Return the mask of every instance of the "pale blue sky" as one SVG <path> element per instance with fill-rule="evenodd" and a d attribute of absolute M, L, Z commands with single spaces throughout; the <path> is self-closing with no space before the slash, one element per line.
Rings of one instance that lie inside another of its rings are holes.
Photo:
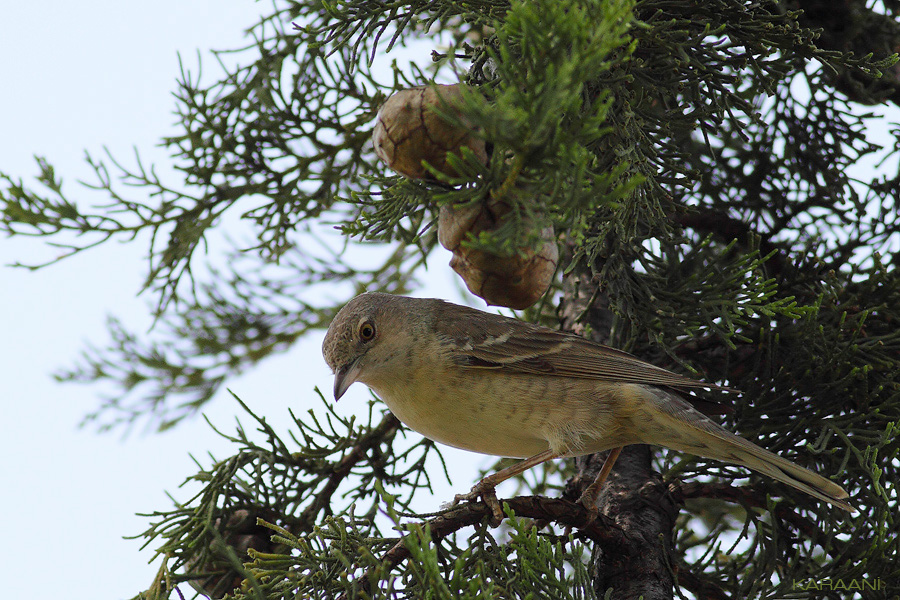
<path fill-rule="evenodd" d="M 149 585 L 157 569 L 150 550 L 139 552 L 140 542 L 121 538 L 142 532 L 150 522 L 134 513 L 166 509 L 171 505 L 164 491 L 186 500 L 178 485 L 196 470 L 189 452 L 208 465 L 207 451 L 223 459 L 234 450 L 198 418 L 164 434 L 104 435 L 76 428 L 84 414 L 96 407 L 99 388 L 56 384 L 49 374 L 71 363 L 88 340 L 101 345 L 106 339 L 105 316 L 115 314 L 137 332 L 149 327 L 147 297 L 137 297 L 145 272 L 146 237 L 126 245 L 114 242 L 34 273 L 0 265 L 0 385 L 5 413 L 0 425 L 4 493 L 0 497 L 0 512 L 4 521 L 0 558 L 9 567 L 2 595 L 12 598 L 85 600 L 131 597 Z M 36 171 L 32 155 L 44 155 L 54 164 L 72 198 L 91 198 L 74 182 L 91 174 L 83 161 L 84 149 L 99 157 L 105 144 L 119 158 L 130 160 L 133 146 L 165 172 L 166 157 L 156 146 L 159 139 L 173 131 L 173 97 L 179 50 L 189 68 L 196 66 L 196 51 L 241 46 L 242 32 L 269 3 L 196 0 L 143 3 L 88 0 L 78 3 L 56 1 L 7 3 L 3 11 L 4 33 L 0 38 L 0 170 L 29 181 Z M 273 424 L 287 418 L 288 406 L 298 414 L 313 406 L 312 386 L 331 390 L 331 376 L 320 355 L 321 334 L 309 337 L 288 353 L 271 358 L 254 371 L 229 382 L 229 387 Z M 449 450 L 444 456 L 460 471 L 453 489 L 442 485 L 435 500 L 420 507 L 429 511 L 475 482 L 475 468 L 491 465 L 492 459 Z M 0 263 L 45 261 L 56 252 L 37 239 L 0 239 Z M 423 295 L 460 300 L 443 256 L 431 264 Z M 225 433 L 233 432 L 237 405 L 223 394 L 205 412 Z M 339 406 L 346 415 L 360 409 L 368 395 L 362 386 L 355 386 Z M 204 70 L 212 75 L 215 61 L 206 60 Z"/>
<path fill-rule="evenodd" d="M 38 262 L 54 255 L 40 241 L 13 238 L 0 241 L 0 296 L 3 337 L 0 376 L 5 418 L 0 421 L 4 490 L 0 504 L 4 520 L 3 563 L 11 566 L 4 594 L 12 598 L 129 598 L 149 585 L 156 567 L 147 564 L 151 552 L 138 552 L 141 543 L 121 539 L 144 530 L 147 521 L 134 515 L 170 506 L 163 490 L 174 490 L 193 469 L 188 452 L 203 456 L 206 447 L 226 454 L 225 446 L 199 421 L 165 435 L 132 436 L 128 439 L 76 429 L 81 417 L 96 405 L 97 389 L 53 383 L 49 373 L 71 362 L 87 340 L 105 342 L 104 323 L 107 314 L 118 314 L 140 331 L 148 326 L 144 300 L 136 297 L 144 270 L 142 245 L 111 244 L 35 273 L 5 267 L 10 261 Z M 85 148 L 97 156 L 106 144 L 118 155 L 127 156 L 135 145 L 150 158 L 162 159 L 155 142 L 171 128 L 173 103 L 170 95 L 178 66 L 176 52 L 181 51 L 190 64 L 197 49 L 234 45 L 260 4 L 204 1 L 139 3 L 90 1 L 75 3 L 55 1 L 7 3 L 3 9 L 4 35 L 0 37 L 0 77 L 4 90 L 0 97 L 0 170 L 29 179 L 36 171 L 32 155 L 41 153 L 53 162 L 74 198 L 83 195 L 74 181 L 89 176 L 83 158 Z M 220 404 L 219 422 L 230 425 L 233 408 Z"/>
<path fill-rule="evenodd" d="M 97 406 L 98 387 L 55 384 L 49 374 L 73 362 L 86 342 L 105 343 L 105 316 L 115 314 L 134 330 L 143 331 L 150 325 L 146 305 L 152 298 L 136 296 L 146 272 L 146 237 L 130 244 L 110 243 L 34 273 L 5 266 L 13 261 L 43 262 L 56 253 L 37 239 L 0 239 L 0 378 L 4 410 L 0 426 L 3 488 L 0 505 L 4 523 L 0 559 L 9 567 L 2 594 L 8 598 L 66 599 L 129 598 L 149 585 L 157 569 L 150 550 L 138 551 L 142 542 L 122 538 L 142 532 L 150 522 L 134 514 L 170 508 L 166 489 L 184 501 L 188 496 L 176 488 L 196 470 L 189 452 L 208 465 L 207 451 L 222 459 L 234 451 L 201 420 L 190 421 L 164 434 L 101 435 L 77 426 L 83 415 Z M 98 158 L 105 144 L 119 158 L 130 160 L 133 146 L 165 172 L 166 158 L 156 143 L 173 130 L 173 98 L 179 51 L 190 68 L 196 67 L 196 50 L 238 47 L 242 42 L 242 32 L 269 3 L 197 0 L 142 3 L 89 0 L 77 3 L 59 1 L 7 3 L 3 10 L 4 34 L 0 38 L 0 141 L 0 170 L 29 181 L 36 172 L 33 154 L 46 156 L 57 169 L 72 199 L 95 200 L 75 183 L 91 174 L 83 160 L 85 149 Z M 320 334 L 229 383 L 229 387 L 271 421 L 287 420 L 287 407 L 300 414 L 313 405 L 312 385 L 331 390 L 331 376 L 320 355 Z M 205 413 L 225 433 L 233 433 L 237 404 L 221 395 Z M 490 459 L 459 452 L 450 460 L 470 465 L 455 487 L 464 492 L 474 481 L 474 467 L 489 464 Z M 339 406 L 346 414 L 360 409 L 368 393 L 356 385 Z M 434 266 L 429 273 L 446 283 L 448 269 L 444 264 Z M 453 289 L 433 290 L 421 294 L 454 297 Z M 447 487 L 439 499 L 421 509 L 433 509 L 451 494 Z M 214 60 L 204 61 L 204 73 L 214 74 Z"/>

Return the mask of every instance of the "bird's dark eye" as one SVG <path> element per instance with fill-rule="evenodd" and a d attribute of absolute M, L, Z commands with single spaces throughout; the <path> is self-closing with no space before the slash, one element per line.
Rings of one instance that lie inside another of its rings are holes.
<path fill-rule="evenodd" d="M 370 341 L 375 337 L 376 331 L 374 325 L 370 322 L 367 321 L 362 323 L 359 327 L 359 336 L 362 341 L 366 342 Z"/>

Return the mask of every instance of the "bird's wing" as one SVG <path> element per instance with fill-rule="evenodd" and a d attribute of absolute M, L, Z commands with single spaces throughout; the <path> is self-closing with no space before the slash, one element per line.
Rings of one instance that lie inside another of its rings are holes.
<path fill-rule="evenodd" d="M 691 379 L 652 365 L 625 352 L 589 341 L 574 335 L 471 309 L 462 310 L 438 311 L 436 326 L 438 333 L 453 341 L 452 358 L 462 367 L 485 369 L 497 369 L 512 372 L 613 381 L 683 388 L 727 389 L 716 385 Z"/>

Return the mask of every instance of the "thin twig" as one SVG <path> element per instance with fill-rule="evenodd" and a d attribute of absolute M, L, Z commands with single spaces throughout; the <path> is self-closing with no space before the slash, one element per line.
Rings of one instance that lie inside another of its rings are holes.
<path fill-rule="evenodd" d="M 364 460 L 368 451 L 379 444 L 399 429 L 401 423 L 392 413 L 386 413 L 381 422 L 358 440 L 349 453 L 345 455 L 333 470 L 322 489 L 317 493 L 315 499 L 301 514 L 298 520 L 303 528 L 312 527 L 319 511 L 327 505 L 340 484 L 349 474 L 356 465 Z"/>
<path fill-rule="evenodd" d="M 626 533 L 606 516 L 593 514 L 579 504 L 567 500 L 537 496 L 521 496 L 502 500 L 500 504 L 507 504 L 516 516 L 532 518 L 545 522 L 556 522 L 579 530 L 579 537 L 587 538 L 607 548 L 619 548 L 627 546 L 623 543 Z M 468 503 L 424 522 L 430 531 L 431 541 L 435 542 L 465 527 L 474 525 L 492 517 L 491 509 L 483 503 Z M 380 565 L 370 569 L 357 580 L 365 594 L 371 594 L 370 584 L 376 572 L 386 573 L 407 559 L 411 554 L 405 543 L 411 534 L 407 534 L 399 539 L 382 557 Z"/>

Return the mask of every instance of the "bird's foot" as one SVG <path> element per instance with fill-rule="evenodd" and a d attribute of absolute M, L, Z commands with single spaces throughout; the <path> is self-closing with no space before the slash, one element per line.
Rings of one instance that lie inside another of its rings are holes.
<path fill-rule="evenodd" d="M 472 487 L 471 491 L 466 494 L 458 494 L 454 498 L 450 506 L 455 506 L 463 502 L 477 502 L 480 497 L 491 511 L 492 515 L 491 526 L 496 527 L 501 523 L 504 515 L 501 507 L 496 495 L 495 486 L 490 483 L 483 480 Z"/>
<path fill-rule="evenodd" d="M 599 512 L 599 495 L 600 489 L 593 489 L 593 491 L 589 485 L 589 488 L 585 490 L 579 498 L 577 502 L 587 510 L 589 514 L 589 519 L 588 524 L 592 523 L 597 519 Z"/>
<path fill-rule="evenodd" d="M 623 447 L 612 448 L 607 456 L 596 479 L 586 488 L 578 499 L 578 503 L 585 507 L 591 515 L 591 522 L 597 517 L 599 510 L 599 499 L 602 492 L 604 484 L 616 461 Z"/>
<path fill-rule="evenodd" d="M 600 496 L 603 490 L 604 479 L 599 478 L 585 489 L 576 502 L 581 505 L 590 512 L 596 514 L 599 510 L 599 502 Z"/>

